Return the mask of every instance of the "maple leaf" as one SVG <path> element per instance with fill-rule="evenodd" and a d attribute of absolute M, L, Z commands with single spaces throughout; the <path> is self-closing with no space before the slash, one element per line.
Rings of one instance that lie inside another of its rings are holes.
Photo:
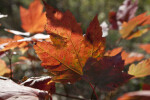
<path fill-rule="evenodd" d="M 32 77 L 21 83 L 21 85 L 27 86 L 38 89 L 46 91 L 48 91 L 52 94 L 53 93 L 55 93 L 55 82 L 51 82 L 51 77 L 47 76 L 45 77 Z"/>
<path fill-rule="evenodd" d="M 135 0 L 133 3 L 132 0 L 124 0 L 123 4 L 119 7 L 118 11 L 116 12 L 113 11 L 109 12 L 109 16 L 110 28 L 113 29 L 118 29 L 118 27 L 120 27 L 123 22 L 127 22 L 128 21 L 134 17 L 138 7 L 138 0 Z"/>
<path fill-rule="evenodd" d="M 23 100 L 28 100 L 26 99 L 33 100 L 41 100 L 45 99 L 46 96 L 48 96 L 48 93 L 44 91 L 28 87 L 22 86 L 24 85 L 19 85 L 15 83 L 11 80 L 6 78 L 0 77 L 0 85 L 1 83 L 0 88 L 0 99 L 3 100 L 16 100 L 14 99 Z"/>
<path fill-rule="evenodd" d="M 147 17 L 146 13 L 142 13 L 144 14 L 141 14 L 133 18 L 127 22 L 124 22 L 122 25 L 122 30 L 121 28 L 120 33 L 122 37 L 122 38 L 130 40 L 128 39 L 130 39 L 138 37 L 146 33 L 146 32 L 150 29 L 146 28 L 139 30 L 140 29 L 134 30 L 140 26 L 144 26 L 150 24 L 150 23 L 148 23 L 149 18 L 150 20 L 150 15 L 148 16 Z"/>
<path fill-rule="evenodd" d="M 16 35 L 15 35 L 13 39 L 9 38 L 0 38 L 0 48 L 1 50 L 0 51 L 8 51 L 6 50 L 17 48 L 15 47 L 22 48 L 28 45 L 28 42 L 26 41 L 19 41 L 21 42 L 17 41 L 23 39 L 23 37 Z"/>
<path fill-rule="evenodd" d="M 122 59 L 126 62 L 123 64 L 127 65 L 132 63 L 136 61 L 139 61 L 144 58 L 144 55 L 143 54 L 134 52 L 128 53 L 124 50 L 122 51 L 123 48 L 121 47 L 117 47 L 119 48 L 115 48 L 112 50 L 108 50 L 105 54 L 105 56 L 114 56 L 121 52 Z"/>
<path fill-rule="evenodd" d="M 142 60 L 144 57 L 144 55 L 143 54 L 134 52 L 128 53 L 125 51 L 123 51 L 121 55 L 123 60 L 125 60 L 125 65 L 127 65 L 133 63 L 133 62 Z"/>
<path fill-rule="evenodd" d="M 118 25 L 116 16 L 116 12 L 112 11 L 110 12 L 109 13 L 109 17 L 110 29 L 118 29 Z"/>
<path fill-rule="evenodd" d="M 10 73 L 10 70 L 6 65 L 5 61 L 4 61 L 0 59 L 0 76 L 4 76 L 2 75 Z"/>
<path fill-rule="evenodd" d="M 6 43 L 10 41 L 12 41 L 12 39 L 10 38 L 0 38 L 0 44 Z"/>
<path fill-rule="evenodd" d="M 69 82 L 74 82 L 79 79 L 80 79 L 82 74 L 83 74 L 82 69 L 88 57 L 94 57 L 99 59 L 103 56 L 104 50 L 105 38 L 102 38 L 102 29 L 99 24 L 98 20 L 96 16 L 90 24 L 87 30 L 85 37 L 82 34 L 82 30 L 80 26 L 76 21 L 73 15 L 68 11 L 64 12 L 64 13 L 56 9 L 55 9 L 44 2 L 46 9 L 47 23 L 45 28 L 48 34 L 50 34 L 51 42 L 37 42 L 34 48 L 37 54 L 42 62 L 42 66 L 43 66 L 49 70 L 49 71 L 55 75 L 51 80 L 64 83 Z"/>
<path fill-rule="evenodd" d="M 121 85 L 129 80 L 132 76 L 127 74 L 126 72 L 123 72 L 124 66 L 124 62 L 121 58 L 121 54 L 119 53 L 118 55 L 110 57 L 106 56 L 105 56 L 100 60 L 98 61 L 94 58 L 89 58 L 86 63 L 83 69 L 84 73 L 83 76 L 83 78 L 89 82 L 90 82 L 95 85 L 102 91 L 111 91 L 115 89 Z"/>
<path fill-rule="evenodd" d="M 150 91 L 143 90 L 145 91 L 140 91 L 130 92 L 125 94 L 117 99 L 118 100 L 150 100 Z"/>
<path fill-rule="evenodd" d="M 134 17 L 136 12 L 138 8 L 138 0 L 135 0 L 133 3 L 133 0 L 124 0 L 123 5 L 120 6 L 117 12 L 117 20 L 123 22 L 125 21 L 126 22 L 133 18 Z"/>
<path fill-rule="evenodd" d="M 137 65 L 133 64 L 129 66 L 128 74 L 132 75 L 136 78 L 137 77 L 144 77 L 150 75 L 150 59 L 145 59 L 147 60 L 144 60 L 138 63 Z"/>
<path fill-rule="evenodd" d="M 140 47 L 140 48 L 144 50 L 148 53 L 150 54 L 150 44 L 143 44 L 138 46 Z"/>
<path fill-rule="evenodd" d="M 49 41 L 50 41 L 49 36 L 49 35 L 40 34 L 36 34 L 30 37 L 23 37 L 19 35 L 15 35 L 13 39 L 9 38 L 0 38 L 0 51 L 1 53 L 7 51 L 11 49 L 19 48 L 19 49 L 22 53 L 23 54 L 29 49 L 28 44 L 31 43 L 38 41 L 44 41 L 42 40 Z"/>
<path fill-rule="evenodd" d="M 20 13 L 22 25 L 22 27 L 26 32 L 35 33 L 39 33 L 44 32 L 44 27 L 46 23 L 46 19 L 45 12 L 41 12 L 43 11 L 43 6 L 40 1 L 41 0 L 35 0 L 30 4 L 29 9 L 26 9 L 21 6 L 20 7 Z"/>
<path fill-rule="evenodd" d="M 117 47 L 119 48 L 115 48 L 112 50 L 108 50 L 105 54 L 105 56 L 114 56 L 121 52 L 123 48 L 124 47 Z"/>

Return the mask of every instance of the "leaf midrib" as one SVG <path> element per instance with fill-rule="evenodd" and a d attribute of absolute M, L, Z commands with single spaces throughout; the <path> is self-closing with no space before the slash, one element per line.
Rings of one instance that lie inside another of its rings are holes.
<path fill-rule="evenodd" d="M 81 73 L 76 70 L 75 70 L 67 65 L 57 58 L 53 56 L 48 52 L 47 52 L 42 48 L 39 46 L 38 46 L 41 50 L 45 52 L 53 58 L 62 64 L 69 69 L 75 72 L 80 75 L 83 75 Z"/>

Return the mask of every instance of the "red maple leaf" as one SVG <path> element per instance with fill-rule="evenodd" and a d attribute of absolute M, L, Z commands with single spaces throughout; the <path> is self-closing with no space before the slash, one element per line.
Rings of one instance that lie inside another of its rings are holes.
<path fill-rule="evenodd" d="M 120 52 L 118 55 L 110 57 L 106 56 L 104 56 L 101 60 L 97 61 L 95 58 L 89 58 L 86 63 L 83 69 L 83 78 L 89 82 L 90 82 L 95 85 L 102 91 L 111 91 L 115 89 L 124 83 L 126 83 L 132 76 L 128 74 L 125 72 L 123 72 L 124 66 L 124 62 L 121 57 L 121 56 Z"/>

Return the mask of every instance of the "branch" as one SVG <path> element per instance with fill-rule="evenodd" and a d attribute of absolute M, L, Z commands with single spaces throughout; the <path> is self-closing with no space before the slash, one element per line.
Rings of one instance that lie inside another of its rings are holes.
<path fill-rule="evenodd" d="M 56 95 L 63 96 L 69 98 L 80 100 L 87 100 L 89 99 L 81 98 L 77 97 L 68 95 L 57 93 L 53 93 Z"/>
<path fill-rule="evenodd" d="M 100 100 L 98 98 L 98 96 L 95 91 L 95 89 L 91 83 L 89 81 L 89 84 L 91 87 L 93 91 L 92 95 L 94 93 L 96 97 L 96 100 Z"/>
<path fill-rule="evenodd" d="M 13 75 L 12 62 L 12 51 L 10 49 L 7 56 L 8 57 L 10 70 L 10 79 L 13 79 Z"/>

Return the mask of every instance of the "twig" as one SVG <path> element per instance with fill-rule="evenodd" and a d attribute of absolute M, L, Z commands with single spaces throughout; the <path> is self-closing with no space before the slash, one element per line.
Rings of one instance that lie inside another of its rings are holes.
<path fill-rule="evenodd" d="M 96 86 L 95 84 L 94 87 L 94 91 L 93 91 L 91 96 L 91 100 L 93 99 L 94 93 Z"/>
<path fill-rule="evenodd" d="M 96 92 L 95 93 L 95 89 L 91 83 L 89 81 L 89 85 L 90 85 L 92 89 L 94 94 L 95 94 L 97 100 L 99 100 Z"/>
<path fill-rule="evenodd" d="M 10 71 L 10 79 L 13 79 L 13 71 L 12 66 L 12 62 L 11 58 L 7 58 L 9 59 Z"/>
<path fill-rule="evenodd" d="M 65 92 L 66 96 L 68 96 L 68 91 L 66 86 L 64 85 L 63 85 Z M 67 98 L 67 100 L 68 100 L 68 99 Z"/>
<path fill-rule="evenodd" d="M 9 50 L 8 54 L 7 58 L 8 56 L 10 70 L 10 79 L 13 79 L 13 75 L 12 62 L 12 54 L 11 50 Z"/>
<path fill-rule="evenodd" d="M 63 96 L 69 98 L 80 100 L 87 100 L 89 99 L 81 98 L 77 97 L 68 95 L 57 93 L 53 93 L 56 95 Z"/>
<path fill-rule="evenodd" d="M 120 43 L 122 39 L 121 37 L 116 41 L 115 45 L 121 44 Z"/>

